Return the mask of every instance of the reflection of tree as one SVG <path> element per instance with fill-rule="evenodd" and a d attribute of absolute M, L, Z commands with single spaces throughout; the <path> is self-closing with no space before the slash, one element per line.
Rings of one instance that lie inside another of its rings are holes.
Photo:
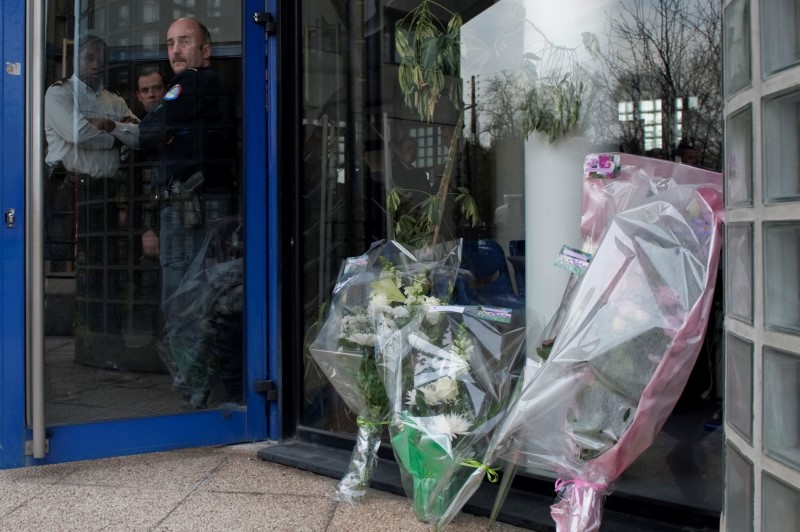
<path fill-rule="evenodd" d="M 609 36 L 613 53 L 603 54 L 604 70 L 596 81 L 614 97 L 595 100 L 593 112 L 617 119 L 619 102 L 633 102 L 631 120 L 619 122 L 620 129 L 611 133 L 617 136 L 623 151 L 640 152 L 644 146 L 642 116 L 639 109 L 641 102 L 660 100 L 663 135 L 660 148 L 666 156 L 672 155 L 682 137 L 693 143 L 698 151 L 698 165 L 720 169 L 722 100 L 721 95 L 721 9 L 718 0 L 635 0 L 621 3 L 621 9 L 609 18 Z M 600 101 L 614 108 L 598 109 Z"/>
<path fill-rule="evenodd" d="M 521 117 L 518 111 L 524 96 L 524 90 L 519 84 L 515 83 L 515 74 L 507 72 L 500 72 L 487 80 L 483 99 L 478 109 L 486 124 L 485 129 L 480 133 L 488 133 L 492 145 L 499 140 L 523 136 L 522 128 L 520 123 Z"/>

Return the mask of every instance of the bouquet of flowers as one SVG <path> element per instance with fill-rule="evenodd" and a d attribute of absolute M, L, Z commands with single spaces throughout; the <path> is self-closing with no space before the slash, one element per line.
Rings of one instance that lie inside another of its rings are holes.
<path fill-rule="evenodd" d="M 519 389 L 519 396 L 493 441 L 498 456 L 520 465 L 554 468 L 562 477 L 555 485 L 562 499 L 550 509 L 559 531 L 590 531 L 599 529 L 603 499 L 611 483 L 650 445 L 682 393 L 702 344 L 713 295 L 719 257 L 723 211 L 720 174 L 714 174 L 714 180 L 701 184 L 658 183 L 652 194 L 612 218 L 584 277 L 572 291 L 546 363 L 526 366 Z"/>
<path fill-rule="evenodd" d="M 403 327 L 387 335 L 379 334 L 378 364 L 382 371 L 390 404 L 390 433 L 393 450 L 400 467 L 405 489 L 418 518 L 442 528 L 452 520 L 484 477 L 496 482 L 497 473 L 486 465 L 485 458 L 492 435 L 506 408 L 522 363 L 524 330 L 519 316 L 512 316 L 510 309 L 494 309 L 483 307 L 437 306 L 426 308 Z"/>
<path fill-rule="evenodd" d="M 335 498 L 355 504 L 361 501 L 367 489 L 375 466 L 384 426 L 388 420 L 389 404 L 376 364 L 375 354 L 377 334 L 387 335 L 409 323 L 418 309 L 440 304 L 452 289 L 459 261 L 459 245 L 454 241 L 412 252 L 396 242 L 381 241 L 372 246 L 366 254 L 345 260 L 334 288 L 329 312 L 310 349 L 315 361 L 357 417 L 358 432 L 348 471 L 340 481 Z"/>

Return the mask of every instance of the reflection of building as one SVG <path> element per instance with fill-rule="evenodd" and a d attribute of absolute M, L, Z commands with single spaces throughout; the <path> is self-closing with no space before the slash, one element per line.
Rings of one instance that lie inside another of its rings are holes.
<path fill-rule="evenodd" d="M 664 111 L 661 99 L 645 99 L 637 102 L 629 101 L 618 101 L 618 122 L 633 122 L 638 121 L 641 128 L 641 147 L 646 154 L 657 150 L 664 150 L 665 129 Z M 665 147 L 671 152 L 677 145 L 683 134 L 684 114 L 685 110 L 696 110 L 698 106 L 698 99 L 695 95 L 684 98 L 676 98 L 673 110 L 673 118 L 671 122 L 673 127 L 672 135 L 667 137 L 673 139 L 673 146 Z"/>

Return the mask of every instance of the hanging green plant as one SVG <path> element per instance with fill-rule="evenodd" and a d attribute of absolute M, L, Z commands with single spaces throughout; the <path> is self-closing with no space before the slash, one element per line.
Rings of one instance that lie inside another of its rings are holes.
<path fill-rule="evenodd" d="M 446 201 L 450 199 L 460 206 L 462 214 L 474 226 L 478 220 L 477 206 L 468 189 L 459 186 L 455 194 L 450 192 L 450 181 L 464 122 L 464 113 L 462 101 L 462 81 L 460 77 L 460 35 L 462 24 L 462 17 L 432 0 L 424 0 L 395 25 L 395 45 L 401 61 L 398 71 L 398 81 L 406 106 L 416 111 L 422 121 L 429 122 L 433 119 L 435 110 L 443 92 L 447 87 L 449 100 L 458 112 L 458 117 L 438 191 L 434 194 L 429 194 L 419 203 L 401 208 L 405 191 L 397 186 L 387 193 L 387 208 L 393 219 L 393 238 L 418 247 L 438 242 Z M 449 15 L 448 22 L 444 23 L 431 12 L 432 7 Z"/>
<path fill-rule="evenodd" d="M 430 122 L 433 117 L 435 107 L 449 77 L 449 91 L 450 101 L 460 109 L 462 85 L 460 77 L 460 32 L 462 24 L 461 16 L 430 0 L 424 0 L 395 25 L 395 45 L 401 60 L 398 73 L 399 82 L 406 106 L 417 111 L 421 120 Z M 431 6 L 435 6 L 451 14 L 446 25 L 431 13 Z"/>
<path fill-rule="evenodd" d="M 523 134 L 527 137 L 534 132 L 540 132 L 546 134 L 550 143 L 570 132 L 578 124 L 581 114 L 581 101 L 583 90 L 583 84 L 571 82 L 568 75 L 555 84 L 545 83 L 536 83 L 527 90 L 519 109 L 522 116 L 521 123 Z"/>
<path fill-rule="evenodd" d="M 551 41 L 533 24 L 528 22 L 539 36 L 536 51 L 525 53 L 522 58 L 521 73 L 523 82 L 526 86 L 523 100 L 519 107 L 522 131 L 526 137 L 535 132 L 546 134 L 551 143 L 573 130 L 580 123 L 584 87 L 583 83 L 575 79 L 580 73 L 581 68 L 577 58 L 577 47 L 573 48 L 557 45 Z M 600 54 L 599 40 L 593 33 L 585 32 L 582 35 L 583 46 L 590 57 L 597 58 Z"/>

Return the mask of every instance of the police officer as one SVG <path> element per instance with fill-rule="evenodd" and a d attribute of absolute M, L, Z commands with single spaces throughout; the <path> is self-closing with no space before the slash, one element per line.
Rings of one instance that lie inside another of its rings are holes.
<path fill-rule="evenodd" d="M 211 219 L 233 214 L 236 194 L 235 164 L 237 135 L 233 94 L 226 82 L 213 70 L 209 68 L 211 53 L 211 36 L 205 25 L 193 18 L 181 18 L 171 24 L 167 33 L 167 47 L 169 60 L 175 76 L 161 103 L 145 115 L 140 125 L 141 150 L 145 157 L 157 163 L 156 177 L 152 185 L 155 198 L 159 205 L 159 230 L 148 229 L 142 236 L 143 253 L 158 256 L 162 267 L 162 307 L 168 331 L 177 327 L 169 321 L 180 309 L 170 308 L 170 300 L 202 245 L 206 234 L 205 223 Z M 197 359 L 189 375 L 178 372 L 175 381 L 187 381 L 187 398 L 191 408 L 204 408 L 209 393 L 208 384 L 202 384 L 204 368 L 209 364 L 200 353 L 189 354 Z M 165 347 L 176 357 L 174 345 Z"/>
<path fill-rule="evenodd" d="M 80 38 L 73 76 L 51 85 L 45 94 L 44 129 L 47 145 L 46 161 L 47 167 L 45 225 L 45 260 L 58 261 L 58 268 L 74 259 L 74 190 L 79 182 L 87 186 L 92 180 L 116 178 L 123 147 L 137 150 L 139 143 L 138 119 L 121 97 L 105 88 L 105 79 L 108 66 L 109 50 L 106 42 L 93 34 Z"/>

